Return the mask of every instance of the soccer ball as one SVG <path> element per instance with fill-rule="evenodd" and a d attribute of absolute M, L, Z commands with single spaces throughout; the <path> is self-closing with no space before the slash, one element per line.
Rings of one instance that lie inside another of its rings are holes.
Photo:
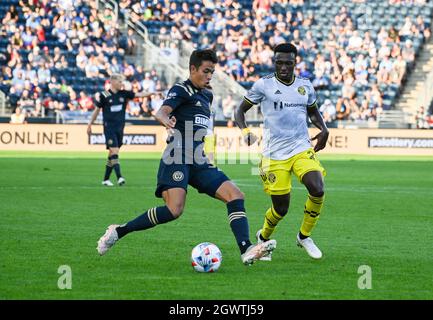
<path fill-rule="evenodd" d="M 195 271 L 200 272 L 213 272 L 217 271 L 221 264 L 222 260 L 222 254 L 219 248 L 215 244 L 208 242 L 203 242 L 194 247 L 191 254 L 191 259 L 192 265 Z"/>

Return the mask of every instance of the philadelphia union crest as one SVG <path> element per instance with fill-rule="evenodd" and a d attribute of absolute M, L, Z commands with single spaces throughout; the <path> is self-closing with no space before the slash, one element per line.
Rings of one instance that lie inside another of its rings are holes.
<path fill-rule="evenodd" d="M 179 182 L 183 180 L 184 179 L 184 175 L 183 172 L 179 171 L 175 171 L 172 176 L 173 180 L 177 182 Z"/>

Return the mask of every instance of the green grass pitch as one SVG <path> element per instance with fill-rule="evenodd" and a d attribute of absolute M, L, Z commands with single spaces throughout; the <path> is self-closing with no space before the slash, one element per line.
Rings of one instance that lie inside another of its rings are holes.
<path fill-rule="evenodd" d="M 127 181 L 127 186 L 107 188 L 100 185 L 105 163 L 106 153 L 31 153 L 2 151 L 0 157 L 0 299 L 253 299 L 264 300 L 319 299 L 433 299 L 432 249 L 433 237 L 433 157 L 418 158 L 335 156 L 320 156 L 327 171 L 325 205 L 313 237 L 324 253 L 323 260 L 314 261 L 295 245 L 295 237 L 301 221 L 307 191 L 295 179 L 289 213 L 279 225 L 273 237 L 279 242 L 271 262 L 258 262 L 249 268 L 242 265 L 236 243 L 229 227 L 225 205 L 190 188 L 184 213 L 179 220 L 149 230 L 128 235 L 101 258 L 96 251 L 96 243 L 108 224 L 126 222 L 149 208 L 164 203 L 154 197 L 158 155 L 121 154 L 122 170 Z M 252 165 L 221 165 L 222 169 L 235 181 L 246 195 L 246 206 L 252 241 L 257 229 L 262 225 L 264 213 L 271 203 L 262 190 L 260 179 L 250 174 Z M 212 274 L 195 273 L 190 264 L 190 252 L 195 245 L 204 241 L 215 242 L 223 252 L 223 260 L 220 270 Z M 68 265 L 72 272 L 72 289 L 64 290 L 58 289 L 58 267 Z M 357 282 L 365 274 L 359 270 L 361 265 L 371 268 L 371 289 L 360 289 Z"/>

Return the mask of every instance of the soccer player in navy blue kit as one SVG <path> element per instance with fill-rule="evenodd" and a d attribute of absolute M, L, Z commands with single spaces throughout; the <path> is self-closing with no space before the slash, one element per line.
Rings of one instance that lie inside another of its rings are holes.
<path fill-rule="evenodd" d="M 246 265 L 250 265 L 272 251 L 276 246 L 276 240 L 271 240 L 253 245 L 250 241 L 248 220 L 245 212 L 244 195 L 234 183 L 221 171 L 210 163 L 203 151 L 203 140 L 207 133 L 213 94 L 208 90 L 217 60 L 215 52 L 211 50 L 195 50 L 191 55 L 189 64 L 190 76 L 188 80 L 174 85 L 169 91 L 167 97 L 155 116 L 158 121 L 170 131 L 168 143 L 161 159 L 158 174 L 158 180 L 155 195 L 163 198 L 165 205 L 148 209 L 143 214 L 123 225 L 110 225 L 103 236 L 99 239 L 97 249 L 99 254 L 103 255 L 120 239 L 130 232 L 148 229 L 153 227 L 176 219 L 182 214 L 185 204 L 188 184 L 200 192 L 222 201 L 226 204 L 230 226 L 240 250 L 242 262 Z"/>
<path fill-rule="evenodd" d="M 104 177 L 102 184 L 106 186 L 114 186 L 110 179 L 110 174 L 114 168 L 117 178 L 117 182 L 119 186 L 124 185 L 126 181 L 121 173 L 119 161 L 119 152 L 122 145 L 123 135 L 125 123 L 125 112 L 128 101 L 136 97 L 148 97 L 154 93 L 143 92 L 135 93 L 132 91 L 122 90 L 124 77 L 120 74 L 113 74 L 110 78 L 110 89 L 101 93 L 97 93 L 95 97 L 95 103 L 96 107 L 92 115 L 88 125 L 87 132 L 90 136 L 92 132 L 91 126 L 96 119 L 101 109 L 103 110 L 103 123 L 106 147 L 109 151 Z"/>

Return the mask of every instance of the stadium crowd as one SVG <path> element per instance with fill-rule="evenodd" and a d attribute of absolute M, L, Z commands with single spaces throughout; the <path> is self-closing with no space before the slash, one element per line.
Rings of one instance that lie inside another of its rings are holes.
<path fill-rule="evenodd" d="M 23 115 L 32 117 L 51 116 L 58 110 L 77 116 L 81 113 L 86 113 L 94 108 L 94 92 L 105 90 L 110 74 L 121 73 L 127 78 L 126 86 L 134 90 L 163 91 L 167 86 L 154 70 L 145 70 L 141 67 L 127 61 L 125 56 L 134 52 L 136 44 L 129 29 L 128 34 L 121 34 L 115 16 L 111 10 L 107 9 L 101 14 L 96 9 L 96 1 L 68 0 L 51 1 L 45 0 L 5 0 L 0 3 L 0 83 L 0 90 L 6 93 L 13 112 L 18 106 Z M 146 99 L 136 99 L 129 104 L 128 113 L 134 117 L 141 115 L 150 116 L 162 101 L 161 95 L 157 95 L 153 101 Z"/>
<path fill-rule="evenodd" d="M 247 89 L 260 77 L 272 71 L 273 46 L 287 40 L 293 43 L 300 49 L 296 69 L 298 75 L 309 78 L 317 90 L 322 104 L 326 100 L 327 120 L 375 120 L 378 112 L 391 108 L 402 88 L 408 72 L 414 66 L 417 53 L 424 42 L 429 39 L 432 10 L 425 0 L 390 0 L 386 2 L 357 0 L 345 1 L 263 0 L 246 1 L 220 0 L 205 0 L 202 6 L 193 1 L 146 1 L 120 0 L 120 6 L 123 12 L 128 11 L 133 19 L 142 21 L 161 47 L 168 47 L 170 42 L 191 41 L 199 48 L 211 47 L 217 50 L 220 67 Z"/>
<path fill-rule="evenodd" d="M 273 45 L 289 40 L 298 47 L 299 54 L 295 73 L 311 80 L 318 93 L 321 109 L 327 122 L 337 120 L 375 120 L 378 113 L 391 108 L 402 89 L 408 73 L 416 62 L 416 56 L 425 41 L 431 37 L 430 30 L 433 8 L 427 0 L 350 1 L 266 0 L 204 0 L 202 5 L 190 0 L 118 0 L 121 19 L 127 12 L 131 19 L 145 23 L 154 41 L 176 61 L 179 57 L 180 42 L 191 41 L 198 48 L 212 47 L 217 51 L 220 67 L 247 89 L 260 77 L 272 71 Z M 120 33 L 118 21 L 112 11 L 108 9 L 98 14 L 95 1 L 71 0 L 3 0 L 0 5 L 0 69 L 0 90 L 6 93 L 14 110 L 18 105 L 31 116 L 51 115 L 55 110 L 80 111 L 85 112 L 93 108 L 93 94 L 105 87 L 108 76 L 114 72 L 122 72 L 128 81 L 128 87 L 138 91 L 145 89 L 164 92 L 168 84 L 153 70 L 147 70 L 128 62 L 125 56 L 136 51 L 131 29 L 127 34 Z M 131 102 L 128 111 L 130 116 L 151 116 L 163 101 L 162 93 L 151 100 L 136 100 Z M 220 107 L 225 119 L 232 120 L 235 97 L 227 97 Z"/>

